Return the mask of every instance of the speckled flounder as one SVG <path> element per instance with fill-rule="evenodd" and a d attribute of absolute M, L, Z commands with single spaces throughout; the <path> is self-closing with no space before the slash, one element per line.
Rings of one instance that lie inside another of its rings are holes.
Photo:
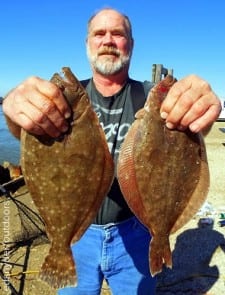
<path fill-rule="evenodd" d="M 172 267 L 172 260 L 169 239 L 169 235 L 181 227 L 195 214 L 206 198 L 209 186 L 209 173 L 205 147 L 201 134 L 195 134 L 187 130 L 183 132 L 176 130 L 170 130 L 166 127 L 165 122 L 160 116 L 160 109 L 161 103 L 176 80 L 172 76 L 168 76 L 153 87 L 149 94 L 146 102 L 144 108 L 137 112 L 135 121 L 129 130 L 121 149 L 118 161 L 118 177 L 121 189 L 125 197 L 127 202 L 134 213 L 149 230 L 152 236 L 149 255 L 150 270 L 152 275 L 154 275 L 162 270 L 163 262 L 169 267 Z"/>
<path fill-rule="evenodd" d="M 47 234 L 51 243 L 51 247 L 47 256 L 42 266 L 40 273 L 41 278 L 55 288 L 76 284 L 75 266 L 70 248 L 70 245 L 80 239 L 80 238 L 92 221 L 95 215 L 110 187 L 114 174 L 113 162 L 107 144 L 103 130 L 100 126 L 98 118 L 92 108 L 88 97 L 83 87 L 69 69 L 70 68 L 63 68 L 65 79 L 57 74 L 54 75 L 51 81 L 60 87 L 69 103 L 73 112 L 70 131 L 61 138 L 55 140 L 47 136 L 34 136 L 22 130 L 21 139 L 21 163 L 24 177 L 31 196 L 38 209 L 41 216 L 45 222 Z"/>

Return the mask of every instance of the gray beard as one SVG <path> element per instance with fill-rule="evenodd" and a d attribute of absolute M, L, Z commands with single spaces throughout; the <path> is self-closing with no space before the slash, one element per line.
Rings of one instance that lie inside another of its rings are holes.
<path fill-rule="evenodd" d="M 103 75 L 112 75 L 118 73 L 124 68 L 129 66 L 131 54 L 130 52 L 127 56 L 120 56 L 118 60 L 116 62 L 111 60 L 111 59 L 106 57 L 104 60 L 105 61 L 99 61 L 97 53 L 96 55 L 92 55 L 90 51 L 89 46 L 87 46 L 86 53 L 87 51 L 87 56 L 90 63 L 95 70 L 97 72 Z"/>

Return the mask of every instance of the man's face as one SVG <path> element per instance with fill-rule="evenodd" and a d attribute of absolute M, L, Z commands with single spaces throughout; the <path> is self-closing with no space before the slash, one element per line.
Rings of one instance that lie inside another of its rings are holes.
<path fill-rule="evenodd" d="M 109 10 L 105 10 L 95 16 L 92 20 L 89 28 L 89 32 L 87 40 L 87 54 L 90 62 L 94 70 L 104 75 L 112 75 L 117 73 L 121 71 L 124 67 L 128 68 L 132 52 L 133 42 L 130 37 L 127 31 L 124 19 L 122 16 L 114 11 Z"/>

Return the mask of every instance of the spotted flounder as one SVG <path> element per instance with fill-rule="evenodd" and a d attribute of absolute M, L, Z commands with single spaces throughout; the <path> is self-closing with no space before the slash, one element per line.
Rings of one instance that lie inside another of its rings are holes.
<path fill-rule="evenodd" d="M 161 271 L 164 263 L 167 267 L 172 267 L 172 258 L 169 240 L 169 235 L 189 221 L 205 201 L 209 187 L 209 172 L 205 147 L 202 135 L 193 133 L 188 129 L 183 132 L 176 130 L 171 130 L 166 127 L 165 122 L 160 116 L 160 107 L 170 88 L 176 81 L 172 76 L 168 76 L 153 87 L 149 94 L 146 102 L 144 108 L 138 111 L 136 115 L 136 119 L 129 130 L 127 134 L 121 149 L 118 161 L 118 177 L 121 190 L 129 206 L 134 213 L 149 230 L 152 236 L 150 244 L 149 257 L 150 272 L 153 276 Z"/>
<path fill-rule="evenodd" d="M 92 221 L 111 185 L 114 174 L 113 161 L 110 154 L 103 130 L 100 125 L 96 114 L 91 107 L 90 101 L 83 87 L 73 74 L 69 68 L 65 67 L 63 70 L 65 78 L 62 78 L 58 73 L 50 80 L 62 89 L 64 95 L 71 107 L 73 115 L 70 120 L 70 131 L 60 138 L 54 139 L 47 136 L 33 136 L 22 129 L 21 140 L 21 162 L 24 178 L 32 198 L 39 212 L 45 223 L 47 234 L 51 243 L 49 253 L 45 259 L 40 272 L 40 277 L 54 288 L 59 288 L 68 285 L 76 285 L 76 277 L 75 266 L 70 247 L 71 243 L 78 241 Z"/>

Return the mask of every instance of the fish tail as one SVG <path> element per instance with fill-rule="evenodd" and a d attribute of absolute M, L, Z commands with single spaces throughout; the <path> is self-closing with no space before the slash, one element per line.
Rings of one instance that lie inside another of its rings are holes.
<path fill-rule="evenodd" d="M 66 286 L 75 286 L 76 284 L 76 276 L 75 265 L 72 254 L 71 250 L 69 247 L 65 249 L 62 251 L 56 247 L 52 246 L 49 251 L 49 253 L 45 259 L 45 260 L 41 268 L 40 274 L 40 278 L 44 281 L 46 282 L 52 287 L 56 289 L 58 288 L 62 288 Z"/>
<path fill-rule="evenodd" d="M 168 267 L 172 268 L 172 256 L 170 248 L 169 239 L 167 235 L 163 240 L 162 237 L 158 238 L 153 237 L 150 244 L 149 255 L 149 262 L 151 275 L 154 276 L 162 271 L 163 265 L 164 264 Z"/>

